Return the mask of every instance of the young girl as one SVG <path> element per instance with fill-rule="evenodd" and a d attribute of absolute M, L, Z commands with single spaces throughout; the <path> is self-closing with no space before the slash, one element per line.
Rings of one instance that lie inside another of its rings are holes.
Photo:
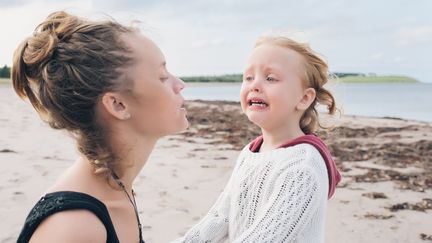
<path fill-rule="evenodd" d="M 150 40 L 133 29 L 121 25 L 113 21 L 91 21 L 63 12 L 55 12 L 39 25 L 31 36 L 23 41 L 15 52 L 12 74 L 13 86 L 18 95 L 29 100 L 36 110 L 52 128 L 66 130 L 73 134 L 76 140 L 80 154 L 76 161 L 45 194 L 36 204 L 28 215 L 18 239 L 18 243 L 59 242 L 67 243 L 104 242 L 114 243 L 123 242 L 144 242 L 141 232 L 141 225 L 132 187 L 133 182 L 145 164 L 155 144 L 160 137 L 184 130 L 188 124 L 181 94 L 185 83 L 168 72 L 164 56 L 158 47 Z"/>
<path fill-rule="evenodd" d="M 230 242 L 324 242 L 324 228 L 327 200 L 333 195 L 336 186 L 341 178 L 327 148 L 321 140 L 313 134 L 320 125 L 316 108 L 318 103 L 326 105 L 331 115 L 335 112 L 335 102 L 333 96 L 322 86 L 328 81 L 328 65 L 306 45 L 284 37 L 263 37 L 258 40 L 250 58 L 243 76 L 243 82 L 241 90 L 241 106 L 243 111 L 251 121 L 261 128 L 263 134 L 247 145 L 241 152 L 229 182 L 215 204 L 204 218 L 177 241 L 182 242 L 219 242 L 228 240 Z"/>

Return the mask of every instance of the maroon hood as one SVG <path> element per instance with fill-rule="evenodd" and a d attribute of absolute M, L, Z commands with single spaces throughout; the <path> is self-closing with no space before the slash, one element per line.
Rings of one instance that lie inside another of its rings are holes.
<path fill-rule="evenodd" d="M 311 144 L 317 149 L 323 158 L 325 162 L 327 169 L 329 179 L 329 183 L 328 200 L 332 197 L 335 191 L 337 184 L 341 181 L 341 176 L 338 170 L 337 170 L 335 162 L 332 157 L 328 148 L 320 138 L 314 135 L 305 135 L 299 137 L 284 144 L 278 147 L 280 148 L 284 148 L 292 146 L 303 143 Z M 263 136 L 260 136 L 252 141 L 249 148 L 251 152 L 258 152 L 263 142 Z"/>

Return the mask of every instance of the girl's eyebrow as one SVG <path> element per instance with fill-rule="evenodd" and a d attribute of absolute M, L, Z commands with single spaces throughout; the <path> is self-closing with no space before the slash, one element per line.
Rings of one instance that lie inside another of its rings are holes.
<path fill-rule="evenodd" d="M 245 68 L 243 72 L 245 73 L 249 72 L 254 68 L 252 66 L 248 66 L 247 68 L 246 66 L 246 70 Z"/>
<path fill-rule="evenodd" d="M 277 65 L 273 65 L 271 66 L 267 65 L 266 67 L 265 65 L 264 71 L 267 72 L 271 72 L 275 74 L 282 74 L 284 71 L 285 70 L 283 66 Z"/>
<path fill-rule="evenodd" d="M 275 66 L 261 65 L 251 65 L 245 68 L 244 73 L 250 72 L 251 71 L 255 69 L 258 69 L 263 71 L 267 73 L 270 72 L 276 74 L 280 74 L 281 70 L 280 71 L 280 67 Z"/>
<path fill-rule="evenodd" d="M 269 71 L 277 71 L 281 68 L 280 67 L 273 65 L 265 65 L 264 68 L 264 70 Z"/>

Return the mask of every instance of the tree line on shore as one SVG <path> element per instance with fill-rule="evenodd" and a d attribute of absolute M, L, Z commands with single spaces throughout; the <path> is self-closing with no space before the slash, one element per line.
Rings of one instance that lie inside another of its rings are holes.
<path fill-rule="evenodd" d="M 229 75 L 225 75 L 203 76 L 189 76 L 181 77 L 182 80 L 186 82 L 223 82 L 227 83 L 238 82 L 242 82 L 243 76 L 242 78 L 242 74 L 227 74 Z M 334 72 L 330 74 L 331 79 L 332 78 L 336 78 L 341 79 L 349 77 L 357 78 L 368 77 L 380 77 L 376 75 L 378 74 L 373 73 L 369 73 L 367 74 L 363 73 L 347 72 Z"/>
<path fill-rule="evenodd" d="M 342 72 L 334 72 L 329 76 L 339 79 L 344 82 L 419 82 L 411 77 L 403 76 L 379 76 L 374 73 L 368 73 Z M 242 74 L 228 74 L 224 75 L 204 76 L 185 76 L 180 78 L 186 82 L 202 82 L 207 83 L 214 82 L 225 83 L 229 83 L 242 82 Z M 11 75 L 11 68 L 5 64 L 0 70 L 0 78 L 4 78 L 9 79 Z"/>
<path fill-rule="evenodd" d="M 11 72 L 11 68 L 6 65 L 5 65 L 1 68 L 0 69 L 0 78 L 10 78 Z"/>

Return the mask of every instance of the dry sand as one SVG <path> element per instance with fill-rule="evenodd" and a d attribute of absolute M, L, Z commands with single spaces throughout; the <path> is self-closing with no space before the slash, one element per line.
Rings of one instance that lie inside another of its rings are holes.
<path fill-rule="evenodd" d="M 326 228 L 326 242 L 432 242 L 432 154 L 432 124 L 428 123 L 393 119 L 344 116 L 338 119 L 326 120 L 336 124 L 336 129 L 329 134 L 321 134 L 329 145 L 344 178 L 329 203 Z M 136 181 L 135 188 L 146 242 L 167 242 L 181 235 L 207 212 L 223 188 L 229 177 L 239 151 L 244 144 L 259 133 L 257 128 L 249 124 L 240 113 L 238 104 L 230 102 L 205 102 L 196 101 L 188 103 L 188 111 L 191 127 L 184 133 L 162 139 Z M 0 84 L 0 196 L 0 243 L 15 242 L 27 213 L 42 194 L 77 157 L 73 141 L 66 133 L 52 130 L 40 120 L 29 104 L 18 99 L 9 86 Z"/>

